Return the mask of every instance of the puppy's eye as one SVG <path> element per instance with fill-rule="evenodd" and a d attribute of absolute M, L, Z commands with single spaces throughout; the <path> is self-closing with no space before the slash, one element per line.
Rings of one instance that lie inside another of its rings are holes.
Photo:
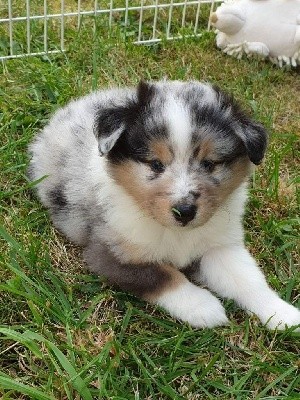
<path fill-rule="evenodd" d="M 215 163 L 211 160 L 203 160 L 201 163 L 201 164 L 207 172 L 213 172 L 213 171 L 215 167 Z"/>
<path fill-rule="evenodd" d="M 165 168 L 165 166 L 158 160 L 153 160 L 150 162 L 150 166 L 152 170 L 153 171 L 157 173 L 161 173 L 164 172 Z"/>

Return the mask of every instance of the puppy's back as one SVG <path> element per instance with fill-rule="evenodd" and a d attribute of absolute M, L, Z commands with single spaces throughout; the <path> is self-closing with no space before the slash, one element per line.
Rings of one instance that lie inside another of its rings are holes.
<path fill-rule="evenodd" d="M 54 223 L 68 238 L 79 244 L 84 244 L 96 218 L 98 225 L 101 218 L 101 208 L 95 206 L 97 199 L 97 194 L 101 185 L 101 181 L 105 180 L 105 171 L 104 160 L 99 157 L 98 144 L 93 131 L 97 112 L 111 103 L 123 103 L 132 91 L 115 89 L 106 91 L 96 92 L 78 100 L 73 101 L 55 113 L 47 125 L 37 136 L 29 148 L 30 159 L 29 176 L 32 181 L 42 179 L 36 187 L 39 198 L 49 210 Z"/>

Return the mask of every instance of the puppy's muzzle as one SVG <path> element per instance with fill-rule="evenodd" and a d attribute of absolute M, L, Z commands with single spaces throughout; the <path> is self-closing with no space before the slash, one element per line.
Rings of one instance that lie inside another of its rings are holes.
<path fill-rule="evenodd" d="M 184 226 L 188 224 L 189 222 L 193 220 L 196 215 L 197 211 L 197 209 L 196 205 L 192 204 L 176 204 L 172 209 L 172 211 L 174 218 Z"/>

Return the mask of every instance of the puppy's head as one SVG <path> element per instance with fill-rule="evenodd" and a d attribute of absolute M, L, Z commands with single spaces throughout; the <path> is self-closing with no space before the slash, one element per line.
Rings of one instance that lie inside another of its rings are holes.
<path fill-rule="evenodd" d="M 259 164 L 263 158 L 267 142 L 267 135 L 262 126 L 249 119 L 229 96 L 212 86 L 195 82 L 184 83 L 167 81 L 154 84 L 140 83 L 132 98 L 120 106 L 113 105 L 99 110 L 95 127 L 95 133 L 98 139 L 100 153 L 106 155 L 110 172 L 116 182 L 120 185 L 131 195 L 142 210 L 165 226 L 181 226 L 196 227 L 204 224 L 224 202 L 229 195 L 248 178 L 252 164 Z"/>

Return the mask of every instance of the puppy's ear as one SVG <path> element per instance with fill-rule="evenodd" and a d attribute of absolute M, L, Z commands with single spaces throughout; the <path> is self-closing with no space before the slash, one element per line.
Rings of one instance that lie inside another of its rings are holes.
<path fill-rule="evenodd" d="M 150 103 L 153 98 L 155 93 L 155 86 L 143 80 L 141 80 L 138 85 L 137 90 L 137 94 L 138 104 L 141 109 L 145 109 Z"/>
<path fill-rule="evenodd" d="M 112 149 L 118 140 L 125 131 L 129 127 L 136 121 L 138 117 L 142 115 L 147 107 L 149 105 L 154 94 L 154 86 L 142 80 L 137 87 L 136 96 L 126 101 L 123 105 L 117 106 L 112 105 L 111 107 L 100 109 L 97 115 L 94 126 L 94 133 L 98 140 L 98 146 L 100 155 L 105 155 Z"/>
<path fill-rule="evenodd" d="M 94 133 L 98 141 L 98 147 L 100 155 L 102 156 L 108 153 L 113 147 L 122 134 L 125 130 L 125 125 L 124 106 L 111 107 L 99 110 L 94 124 Z"/>
<path fill-rule="evenodd" d="M 264 127 L 260 124 L 254 121 L 244 112 L 236 101 L 229 95 L 220 90 L 218 87 L 214 86 L 219 106 L 224 114 L 235 121 L 235 133 L 242 141 L 246 149 L 249 158 L 251 162 L 257 165 L 260 164 L 263 158 L 267 147 L 268 139 L 268 134 Z"/>
<path fill-rule="evenodd" d="M 241 128 L 237 132 L 238 136 L 242 139 L 248 154 L 250 161 L 256 165 L 260 164 L 264 156 L 267 147 L 268 139 L 268 135 L 265 129 L 261 124 L 257 123 L 246 117 L 241 123 Z"/>

